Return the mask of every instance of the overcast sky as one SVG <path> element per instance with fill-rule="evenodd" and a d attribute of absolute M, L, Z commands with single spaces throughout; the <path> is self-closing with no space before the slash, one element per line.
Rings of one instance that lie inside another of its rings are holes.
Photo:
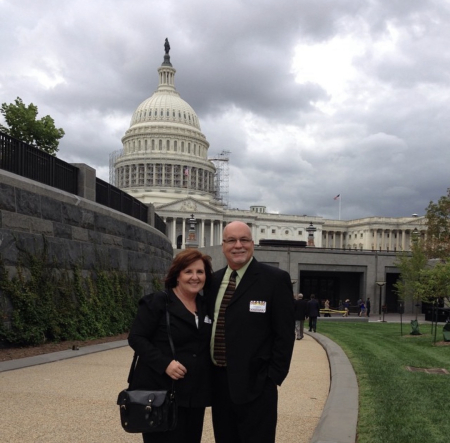
<path fill-rule="evenodd" d="M 171 42 L 171 62 L 176 70 L 175 85 L 180 94 L 195 110 L 210 146 L 209 157 L 230 150 L 230 176 L 229 199 L 232 208 L 249 209 L 250 205 L 266 205 L 267 211 L 338 219 L 339 201 L 332 198 L 341 194 L 341 218 L 345 220 L 372 216 L 398 216 L 423 215 L 430 200 L 437 201 L 450 185 L 450 0 L 228 0 L 220 3 L 203 0 L 0 0 L 0 103 L 11 103 L 19 95 L 27 105 L 32 102 L 39 107 L 39 118 L 49 114 L 66 133 L 57 156 L 68 162 L 83 162 L 97 169 L 97 176 L 109 180 L 109 153 L 122 148 L 121 138 L 129 126 L 132 113 L 158 86 L 157 69 L 163 61 L 165 37 Z"/>

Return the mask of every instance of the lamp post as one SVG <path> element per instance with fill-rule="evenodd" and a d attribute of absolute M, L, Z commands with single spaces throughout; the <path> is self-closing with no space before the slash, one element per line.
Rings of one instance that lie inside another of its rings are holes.
<path fill-rule="evenodd" d="M 417 244 L 420 234 L 417 228 L 413 228 L 415 229 L 412 232 L 412 240 L 413 244 Z"/>
<path fill-rule="evenodd" d="M 382 289 L 386 282 L 382 281 L 379 281 L 375 283 L 379 286 L 379 321 L 381 322 L 382 304 Z"/>
<path fill-rule="evenodd" d="M 316 232 L 317 228 L 313 226 L 313 224 L 311 221 L 310 224 L 306 229 L 306 230 L 308 233 L 308 237 L 307 246 L 310 247 L 315 247 L 314 238 L 314 233 Z"/>
<path fill-rule="evenodd" d="M 189 225 L 188 238 L 185 244 L 186 244 L 186 248 L 197 248 L 198 246 L 198 241 L 196 237 L 196 219 L 194 218 L 194 214 L 191 214 L 191 218 L 189 220 Z"/>

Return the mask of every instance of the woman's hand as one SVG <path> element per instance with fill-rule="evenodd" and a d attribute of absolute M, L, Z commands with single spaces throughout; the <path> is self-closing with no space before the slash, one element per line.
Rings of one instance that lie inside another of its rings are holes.
<path fill-rule="evenodd" d="M 175 380 L 176 380 L 184 378 L 185 375 L 187 371 L 187 369 L 180 363 L 178 361 L 172 360 L 168 367 L 167 367 L 165 371 L 168 376 Z"/>

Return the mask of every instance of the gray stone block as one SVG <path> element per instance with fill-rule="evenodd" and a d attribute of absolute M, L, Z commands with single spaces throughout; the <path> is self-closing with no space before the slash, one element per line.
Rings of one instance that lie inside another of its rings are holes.
<path fill-rule="evenodd" d="M 0 255 L 5 265 L 16 265 L 17 263 L 18 253 L 14 236 L 12 231 L 8 229 L 0 229 Z"/>
<path fill-rule="evenodd" d="M 102 237 L 102 244 L 108 246 L 119 247 L 123 247 L 123 239 L 119 237 L 106 234 L 103 234 Z"/>
<path fill-rule="evenodd" d="M 9 185 L 2 183 L 0 183 L 0 209 L 3 209 L 7 211 L 16 212 L 15 193 L 15 188 Z"/>
<path fill-rule="evenodd" d="M 41 196 L 41 213 L 43 219 L 50 220 L 58 222 L 62 222 L 62 203 L 52 198 L 45 196 Z"/>
<path fill-rule="evenodd" d="M 22 214 L 40 218 L 42 217 L 41 208 L 41 204 L 40 195 L 21 189 L 16 189 L 16 212 Z"/>
<path fill-rule="evenodd" d="M 66 203 L 62 203 L 61 207 L 62 217 L 62 222 L 69 225 L 76 226 L 81 226 L 82 218 L 82 209 L 71 204 Z"/>
<path fill-rule="evenodd" d="M 126 228 L 124 223 L 120 221 L 109 216 L 97 213 L 95 216 L 95 230 L 99 232 L 118 236 L 122 237 L 126 237 Z"/>
<path fill-rule="evenodd" d="M 72 229 L 72 237 L 74 241 L 87 242 L 89 241 L 88 231 L 86 229 L 79 227 L 73 226 Z"/>
<path fill-rule="evenodd" d="M 40 219 L 32 217 L 30 217 L 30 224 L 31 232 L 34 233 L 52 237 L 54 236 L 53 223 L 52 221 Z"/>
<path fill-rule="evenodd" d="M 66 225 L 62 223 L 55 222 L 54 221 L 53 226 L 54 237 L 69 239 L 72 239 L 72 227 L 68 225 Z"/>
<path fill-rule="evenodd" d="M 73 265 L 77 265 L 82 266 L 84 257 L 83 256 L 83 252 L 81 247 L 81 243 L 61 238 L 53 238 L 48 240 L 48 249 L 49 257 L 57 263 L 59 268 L 70 269 Z"/>
<path fill-rule="evenodd" d="M 12 212 L 3 211 L 2 218 L 2 227 L 5 229 L 9 229 L 12 231 L 20 231 L 31 232 L 31 217 L 25 215 Z"/>
<path fill-rule="evenodd" d="M 103 234 L 90 230 L 88 230 L 88 238 L 90 243 L 97 244 L 102 244 L 102 238 Z"/>
<path fill-rule="evenodd" d="M 89 229 L 94 230 L 95 228 L 95 216 L 94 212 L 91 211 L 86 209 L 82 209 L 81 214 L 81 219 L 80 226 L 86 229 Z"/>
<path fill-rule="evenodd" d="M 134 251 L 138 251 L 138 243 L 135 241 L 134 241 L 126 238 L 122 240 L 123 248 L 127 250 Z"/>

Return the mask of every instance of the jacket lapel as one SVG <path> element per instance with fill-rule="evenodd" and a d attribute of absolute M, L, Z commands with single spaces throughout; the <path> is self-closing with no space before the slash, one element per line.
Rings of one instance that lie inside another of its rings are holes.
<path fill-rule="evenodd" d="M 169 305 L 169 313 L 175 317 L 185 322 L 195 326 L 195 319 L 194 315 L 187 310 L 183 304 L 173 292 L 174 291 L 169 291 L 169 298 L 170 302 Z"/>

